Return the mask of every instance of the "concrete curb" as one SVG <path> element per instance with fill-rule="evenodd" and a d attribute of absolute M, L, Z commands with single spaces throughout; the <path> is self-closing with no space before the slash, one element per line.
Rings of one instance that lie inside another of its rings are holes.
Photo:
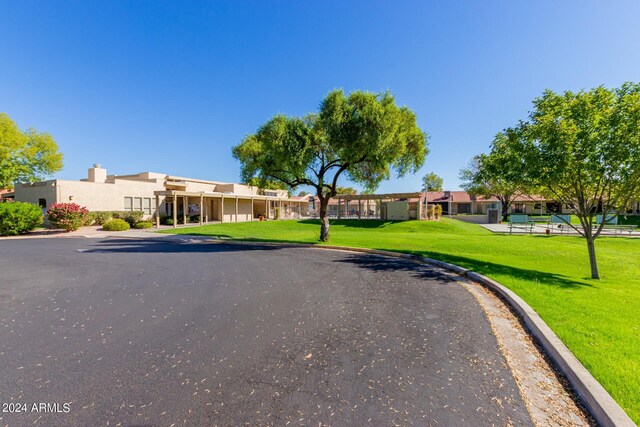
<path fill-rule="evenodd" d="M 590 413 L 600 425 L 607 427 L 637 427 L 631 419 L 602 386 L 578 360 L 541 318 L 528 304 L 513 292 L 499 283 L 487 277 L 468 269 L 441 261 L 416 255 L 380 250 L 339 246 L 327 246 L 307 244 L 227 240 L 213 240 L 217 243 L 250 244 L 255 245 L 301 247 L 328 250 L 338 250 L 388 256 L 413 260 L 435 266 L 467 278 L 484 286 L 500 296 L 522 320 L 529 332 L 538 342 L 546 354 L 568 381 Z"/>

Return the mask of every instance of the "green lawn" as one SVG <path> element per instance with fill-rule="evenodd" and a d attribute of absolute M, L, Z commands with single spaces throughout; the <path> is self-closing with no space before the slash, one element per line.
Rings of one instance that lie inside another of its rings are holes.
<path fill-rule="evenodd" d="M 415 253 L 463 266 L 492 277 L 514 291 L 532 306 L 636 422 L 640 424 L 640 239 L 619 237 L 598 239 L 596 245 L 602 281 L 589 280 L 589 268 L 585 241 L 579 237 L 522 235 L 514 236 L 493 234 L 476 225 L 445 218 L 438 222 L 415 221 L 397 222 L 345 220 L 331 222 L 331 244 Z M 316 243 L 319 232 L 319 221 L 277 221 L 221 224 L 164 231 L 170 233 L 215 236 L 239 239 Z"/>

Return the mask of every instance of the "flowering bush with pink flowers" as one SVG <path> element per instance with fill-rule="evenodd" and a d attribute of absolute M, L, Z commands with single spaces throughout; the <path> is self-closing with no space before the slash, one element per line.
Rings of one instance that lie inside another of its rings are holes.
<path fill-rule="evenodd" d="M 51 205 L 47 212 L 47 218 L 54 227 L 62 229 L 66 231 L 75 231 L 86 223 L 89 212 L 87 208 L 74 203 L 59 203 Z"/>

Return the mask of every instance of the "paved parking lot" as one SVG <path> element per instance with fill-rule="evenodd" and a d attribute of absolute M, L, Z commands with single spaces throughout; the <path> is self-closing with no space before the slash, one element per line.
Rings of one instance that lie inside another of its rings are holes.
<path fill-rule="evenodd" d="M 27 403 L 27 413 L 1 413 L 0 425 L 285 425 L 532 425 L 527 412 L 481 307 L 461 285 L 426 266 L 378 256 L 311 249 L 133 239 L 50 238 L 0 241 L 1 280 L 0 287 L 0 395 L 3 403 Z M 51 403 L 46 412 L 33 412 L 32 403 Z"/>

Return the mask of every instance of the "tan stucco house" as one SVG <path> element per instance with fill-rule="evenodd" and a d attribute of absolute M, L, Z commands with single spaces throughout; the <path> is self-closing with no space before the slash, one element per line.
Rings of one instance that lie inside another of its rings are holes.
<path fill-rule="evenodd" d="M 162 215 L 173 217 L 174 227 L 180 214 L 185 222 L 189 216 L 198 215 L 200 223 L 211 222 L 234 222 L 258 220 L 262 216 L 266 218 L 274 218 L 278 209 L 280 218 L 297 218 L 309 211 L 308 201 L 290 198 L 285 190 L 272 190 L 234 183 L 228 183 L 173 176 L 161 173 L 145 172 L 129 175 L 108 175 L 106 170 L 97 164 L 88 170 L 87 178 L 79 180 L 67 180 L 55 179 L 34 183 L 17 183 L 14 190 L 15 200 L 37 204 L 45 210 L 54 203 L 73 202 L 86 207 L 91 211 L 143 211 L 146 218 L 155 218 L 157 225 Z"/>

